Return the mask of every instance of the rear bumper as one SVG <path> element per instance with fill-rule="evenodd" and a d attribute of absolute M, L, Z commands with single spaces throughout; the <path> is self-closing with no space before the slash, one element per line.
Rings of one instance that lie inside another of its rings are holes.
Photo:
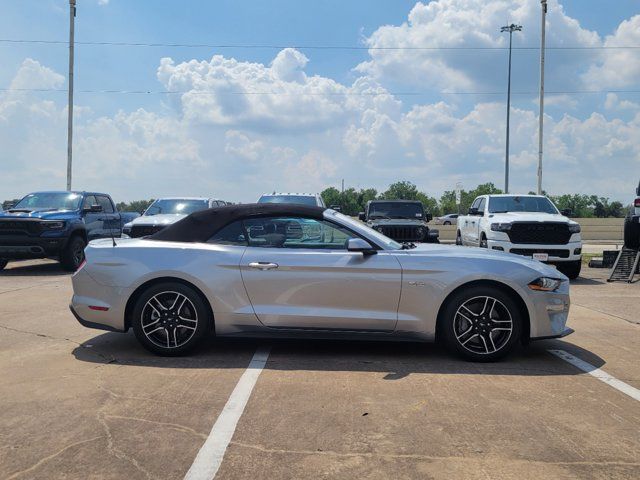
<path fill-rule="evenodd" d="M 69 307 L 70 310 L 78 322 L 85 327 L 88 328 L 103 330 L 123 333 L 127 330 L 120 330 L 110 325 L 92 322 L 84 319 L 77 313 L 72 304 L 70 304 Z"/>
<path fill-rule="evenodd" d="M 54 238 L 50 237 L 5 236 L 0 237 L 0 258 L 11 260 L 44 258 L 54 256 L 58 256 L 66 244 L 67 238 L 63 237 Z"/>
<path fill-rule="evenodd" d="M 542 336 L 538 337 L 530 338 L 530 341 L 536 341 L 540 340 L 553 339 L 562 338 L 567 336 L 575 332 L 573 329 L 567 327 L 566 329 L 559 334 L 552 335 L 548 336 Z"/>

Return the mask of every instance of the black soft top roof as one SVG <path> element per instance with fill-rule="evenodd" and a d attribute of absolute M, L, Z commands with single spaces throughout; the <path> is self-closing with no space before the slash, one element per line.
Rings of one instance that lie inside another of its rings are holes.
<path fill-rule="evenodd" d="M 322 219 L 325 208 L 295 204 L 284 204 L 264 203 L 262 204 L 249 204 L 225 206 L 194 212 L 181 220 L 148 237 L 152 240 L 183 242 L 205 242 L 222 228 L 237 220 L 263 216 L 293 216 Z"/>

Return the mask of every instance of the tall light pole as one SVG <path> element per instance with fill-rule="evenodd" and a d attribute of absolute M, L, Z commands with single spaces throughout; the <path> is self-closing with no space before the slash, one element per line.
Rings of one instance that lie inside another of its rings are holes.
<path fill-rule="evenodd" d="M 67 190 L 71 191 L 72 185 L 72 154 L 73 132 L 73 96 L 74 74 L 74 27 L 76 11 L 76 0 L 69 0 L 70 12 L 69 48 L 69 64 L 68 87 L 68 131 L 67 154 Z"/>
<path fill-rule="evenodd" d="M 501 28 L 501 32 L 509 32 L 509 48 L 508 71 L 508 81 L 507 104 L 506 133 L 506 143 L 505 166 L 505 193 L 509 193 L 509 137 L 510 115 L 510 106 L 511 84 L 511 69 L 512 47 L 512 35 L 514 31 L 521 31 L 523 26 L 512 24 Z"/>
<path fill-rule="evenodd" d="M 538 172 L 538 178 L 537 191 L 538 195 L 542 195 L 542 170 L 543 148 L 543 130 L 544 108 L 544 79 L 545 57 L 545 42 L 546 24 L 547 0 L 541 0 L 541 7 L 542 11 L 541 16 L 541 36 L 540 59 L 540 80 L 539 103 L 539 133 Z"/>

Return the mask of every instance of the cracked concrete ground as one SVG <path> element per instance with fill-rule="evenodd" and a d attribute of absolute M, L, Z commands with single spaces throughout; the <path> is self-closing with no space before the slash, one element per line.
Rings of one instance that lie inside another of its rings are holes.
<path fill-rule="evenodd" d="M 573 305 L 570 323 L 577 333 L 565 339 L 540 342 L 497 364 L 472 364 L 458 361 L 434 345 L 333 342 L 272 342 L 271 356 L 257 383 L 216 478 L 238 479 L 357 478 L 516 478 L 520 480 L 537 478 L 640 478 L 640 403 L 546 352 L 548 348 L 563 349 L 640 389 L 640 284 L 606 284 L 603 271 L 589 270 L 572 288 Z M 252 341 L 209 341 L 193 357 L 172 359 L 152 356 L 140 348 L 131 334 L 108 333 L 82 328 L 66 308 L 71 294 L 70 278 L 51 261 L 13 263 L 0 277 L 0 479 L 183 478 L 259 343 Z"/>

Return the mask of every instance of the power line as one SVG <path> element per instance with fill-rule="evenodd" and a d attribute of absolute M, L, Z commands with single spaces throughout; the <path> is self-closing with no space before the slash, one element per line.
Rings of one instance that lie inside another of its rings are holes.
<path fill-rule="evenodd" d="M 509 47 L 457 46 L 448 47 L 444 46 L 421 47 L 417 46 L 393 47 L 354 46 L 344 45 L 286 45 L 264 44 L 216 44 L 194 43 L 157 43 L 135 42 L 91 41 L 76 41 L 75 45 L 100 46 L 146 47 L 206 48 L 217 49 L 279 49 L 292 48 L 302 50 L 343 50 L 366 51 L 373 50 L 386 51 L 439 51 L 458 51 L 507 50 Z M 640 50 L 640 46 L 626 45 L 622 46 L 564 46 L 546 47 L 547 50 L 618 50 L 623 49 Z M 0 39 L 0 43 L 17 44 L 38 44 L 67 45 L 68 41 L 58 40 L 20 39 Z M 529 46 L 512 47 L 515 50 L 539 50 L 539 47 Z"/>
<path fill-rule="evenodd" d="M 507 91 L 465 92 L 429 91 L 404 92 L 400 91 L 396 92 L 293 92 L 245 91 L 235 91 L 215 92 L 186 90 L 182 91 L 168 90 L 106 90 L 86 89 L 84 90 L 76 90 L 76 93 L 91 94 L 122 94 L 145 95 L 180 95 L 185 94 L 227 96 L 225 95 L 252 96 L 333 96 L 339 97 L 358 96 L 381 96 L 385 95 L 396 96 L 422 96 L 435 94 L 442 95 L 476 95 L 481 96 L 506 95 Z M 622 94 L 640 94 L 640 90 L 576 90 L 568 91 L 546 91 L 547 94 L 560 95 L 603 94 L 607 93 Z M 36 88 L 0 88 L 0 92 L 66 93 L 68 89 Z M 538 91 L 522 91 L 520 92 L 511 92 L 512 95 L 538 95 Z"/>

